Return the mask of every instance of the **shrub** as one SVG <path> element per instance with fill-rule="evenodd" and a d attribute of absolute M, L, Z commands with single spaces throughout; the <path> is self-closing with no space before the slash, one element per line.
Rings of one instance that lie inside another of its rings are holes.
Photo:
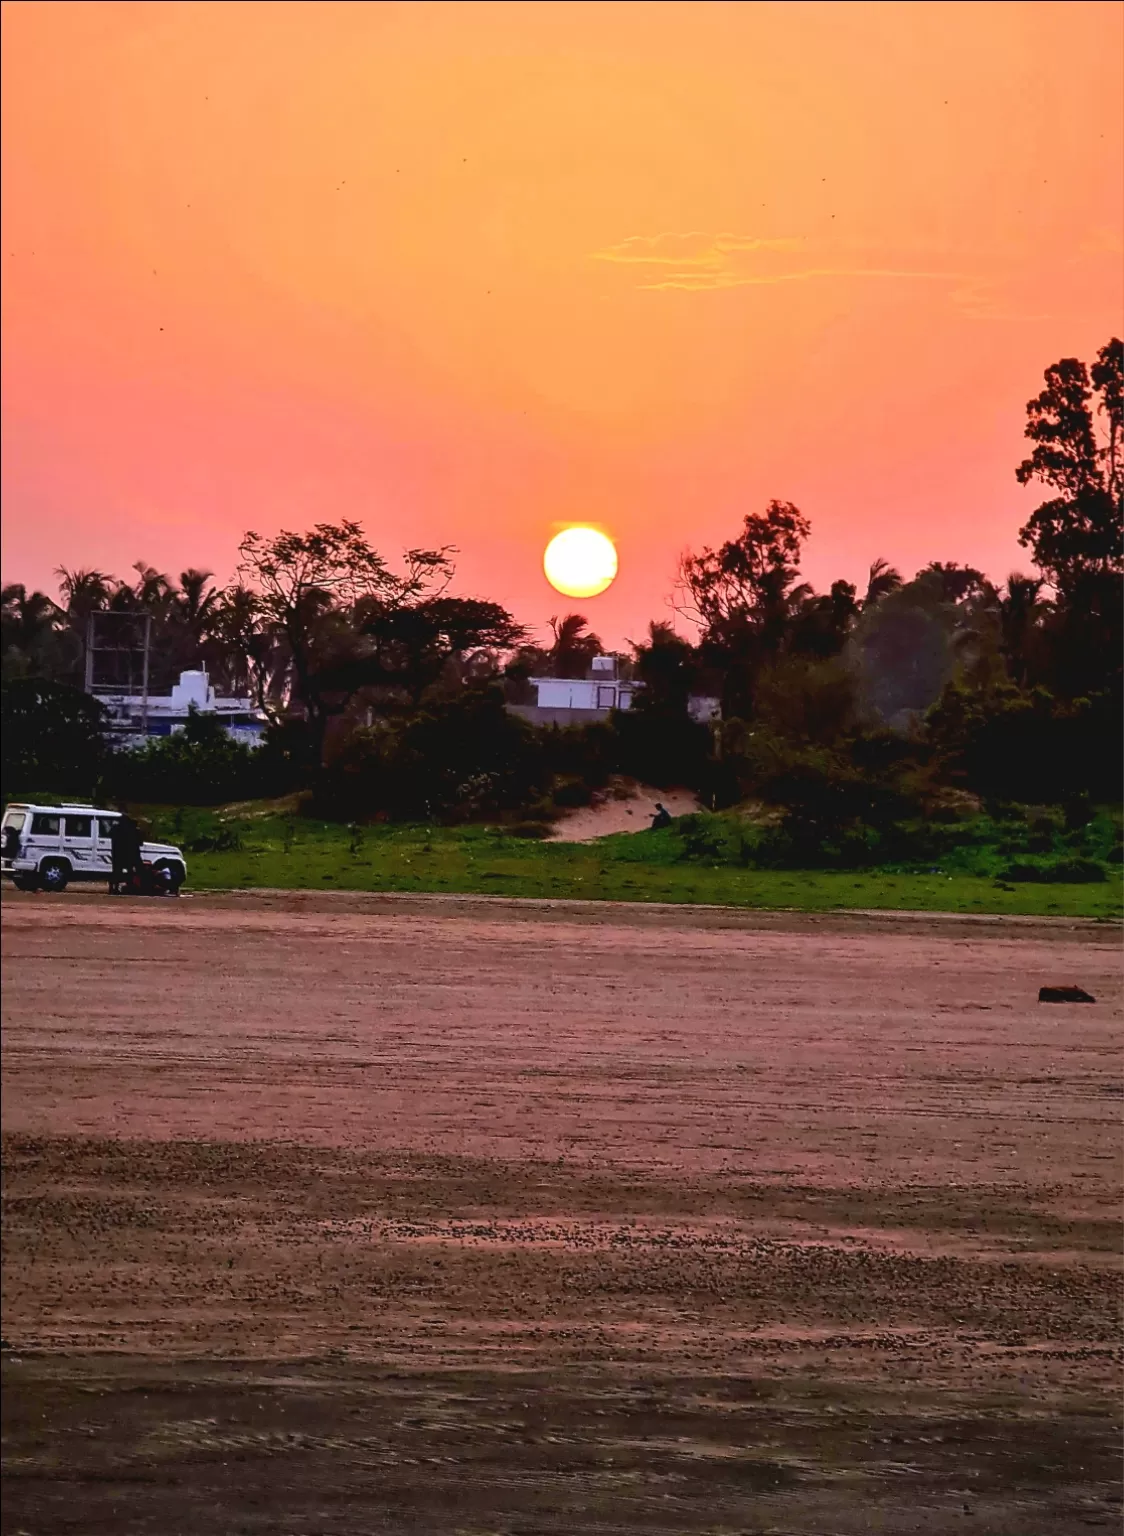
<path fill-rule="evenodd" d="M 1119 700 L 1105 695 L 1068 701 L 1057 698 L 1044 688 L 1023 690 L 1007 684 L 976 691 L 955 683 L 947 688 L 926 718 L 928 736 L 939 753 L 944 774 L 989 798 L 1050 805 L 1068 804 L 1075 819 L 1082 817 L 1091 795 L 1118 796 L 1121 771 L 1121 717 Z"/>
<path fill-rule="evenodd" d="M 220 826 L 215 831 L 201 832 L 185 837 L 184 846 L 186 851 L 194 853 L 240 851 L 243 846 L 242 838 L 234 828 Z"/>
<path fill-rule="evenodd" d="M 1102 865 L 1092 860 L 1080 859 L 1059 860 L 1050 867 L 1048 879 L 1051 883 L 1100 883 L 1107 880 L 1107 872 Z"/>
<path fill-rule="evenodd" d="M 681 858 L 710 863 L 744 865 L 751 863 L 755 840 L 749 829 L 737 817 L 697 811 L 680 817 L 673 824 L 681 845 Z"/>
<path fill-rule="evenodd" d="M 113 797 L 138 802 L 205 806 L 254 797 L 269 792 L 252 749 L 230 737 L 218 717 L 192 711 L 183 730 L 167 737 L 151 740 L 139 748 L 117 752 L 106 763 L 104 789 Z"/>
<path fill-rule="evenodd" d="M 1001 871 L 1000 878 L 1013 883 L 1065 883 L 1069 884 L 1100 883 L 1107 879 L 1107 872 L 1102 864 L 1088 859 L 1071 859 L 1039 864 L 1022 862 L 1012 863 Z"/>
<path fill-rule="evenodd" d="M 550 836 L 552 829 L 550 822 L 536 820 L 528 820 L 514 823 L 509 829 L 510 835 L 520 838 L 531 840 L 544 840 Z"/>
<path fill-rule="evenodd" d="M 464 822 L 539 806 L 551 779 L 538 732 L 505 709 L 500 689 L 487 685 L 469 687 L 450 697 L 432 699 L 421 711 L 406 720 L 358 730 L 319 780 L 310 812 L 333 820 L 367 819 L 381 812 L 394 818 Z"/>
<path fill-rule="evenodd" d="M 700 790 L 706 781 L 711 750 L 711 732 L 707 727 L 673 711 L 634 706 L 631 710 L 614 712 L 612 720 L 618 746 L 617 765 L 620 772 L 658 788 L 685 787 Z"/>
<path fill-rule="evenodd" d="M 579 781 L 592 790 L 602 789 L 616 770 L 620 755 L 620 745 L 616 729 L 610 722 L 594 722 L 583 725 L 562 727 L 556 725 L 540 728 L 536 734 L 547 767 L 552 774 L 564 780 Z"/>
<path fill-rule="evenodd" d="M 593 791 L 587 783 L 577 777 L 567 777 L 556 784 L 553 793 L 554 805 L 564 809 L 585 807 L 592 803 Z"/>
<path fill-rule="evenodd" d="M 21 678 L 5 683 L 2 692 L 2 773 L 4 792 L 23 791 L 34 787 L 66 794 L 91 794 L 110 755 L 104 733 L 106 714 L 101 704 L 77 688 L 36 678 Z"/>

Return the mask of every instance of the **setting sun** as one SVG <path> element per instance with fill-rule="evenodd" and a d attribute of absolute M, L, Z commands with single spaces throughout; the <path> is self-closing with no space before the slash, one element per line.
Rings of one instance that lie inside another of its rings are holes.
<path fill-rule="evenodd" d="M 543 557 L 544 571 L 549 582 L 559 593 L 576 598 L 586 598 L 598 595 L 609 587 L 617 575 L 618 559 L 615 547 L 606 535 L 590 527 L 571 527 L 556 535 L 548 544 Z"/>

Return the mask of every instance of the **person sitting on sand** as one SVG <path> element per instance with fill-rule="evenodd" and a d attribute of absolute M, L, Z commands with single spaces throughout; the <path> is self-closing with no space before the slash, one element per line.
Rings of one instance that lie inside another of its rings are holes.
<path fill-rule="evenodd" d="M 671 815 L 661 803 L 657 802 L 655 806 L 656 813 L 651 820 L 651 829 L 656 830 L 671 825 L 672 819 Z"/>

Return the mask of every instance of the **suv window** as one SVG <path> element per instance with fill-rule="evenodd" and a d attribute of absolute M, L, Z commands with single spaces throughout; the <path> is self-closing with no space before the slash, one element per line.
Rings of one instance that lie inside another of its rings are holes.
<path fill-rule="evenodd" d="M 57 836 L 60 831 L 61 820 L 60 816 L 41 813 L 37 813 L 33 816 L 31 829 L 32 835 L 49 836 Z"/>
<path fill-rule="evenodd" d="M 65 819 L 65 832 L 67 836 L 80 839 L 89 839 L 92 834 L 92 818 L 88 816 L 79 816 L 67 815 Z"/>
<path fill-rule="evenodd" d="M 98 822 L 98 834 L 100 838 L 107 840 L 111 840 L 115 818 L 100 818 Z"/>
<path fill-rule="evenodd" d="M 26 814 L 22 811 L 9 811 L 4 818 L 3 827 L 5 831 L 10 830 L 18 834 L 23 829 L 26 821 Z"/>

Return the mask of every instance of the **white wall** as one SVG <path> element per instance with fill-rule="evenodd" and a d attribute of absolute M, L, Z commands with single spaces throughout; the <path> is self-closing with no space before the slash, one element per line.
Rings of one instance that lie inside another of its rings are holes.
<path fill-rule="evenodd" d="M 193 704 L 202 711 L 213 710 L 215 701 L 214 691 L 210 686 L 206 671 L 182 671 L 178 682 L 173 686 L 169 697 L 173 709 L 185 709 Z"/>
<path fill-rule="evenodd" d="M 607 710 L 613 708 L 630 708 L 636 684 L 621 684 L 610 678 L 584 680 L 570 679 L 544 679 L 534 678 L 530 680 L 537 690 L 537 707 L 559 709 Z"/>
<path fill-rule="evenodd" d="M 537 687 L 537 702 L 539 707 L 593 709 L 597 707 L 597 683 L 592 681 L 567 679 L 536 679 Z"/>

